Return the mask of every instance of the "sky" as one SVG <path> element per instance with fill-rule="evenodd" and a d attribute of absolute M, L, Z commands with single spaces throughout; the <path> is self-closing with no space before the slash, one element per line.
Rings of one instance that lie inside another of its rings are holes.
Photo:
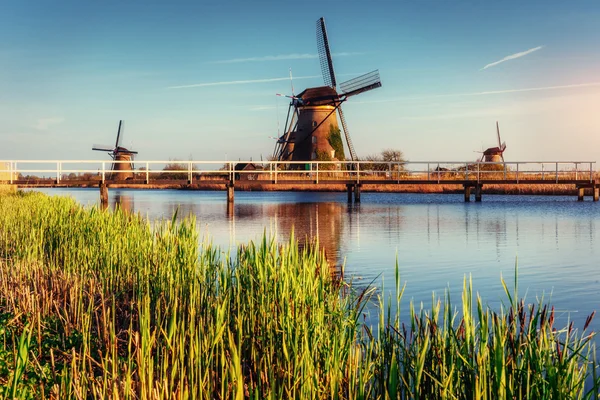
<path fill-rule="evenodd" d="M 342 106 L 358 156 L 375 154 L 386 148 L 400 149 L 410 161 L 466 161 L 478 159 L 477 151 L 497 145 L 495 125 L 498 120 L 507 161 L 600 161 L 600 1 L 513 1 L 467 0 L 357 1 L 353 0 L 301 1 L 131 1 L 1 0 L 0 5 L 0 155 L 0 160 L 63 159 L 109 159 L 106 154 L 90 150 L 94 144 L 114 144 L 119 119 L 125 120 L 123 145 L 139 152 L 137 160 L 257 160 L 272 155 L 276 136 L 283 131 L 289 101 L 275 93 L 291 94 L 293 85 L 296 94 L 305 88 L 323 85 L 316 44 L 315 23 L 320 16 L 325 18 L 337 78 L 340 82 L 379 68 L 383 87 L 352 97 Z"/>

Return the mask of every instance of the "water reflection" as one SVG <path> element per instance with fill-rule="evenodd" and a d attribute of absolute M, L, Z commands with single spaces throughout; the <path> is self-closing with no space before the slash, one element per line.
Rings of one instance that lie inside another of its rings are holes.
<path fill-rule="evenodd" d="M 135 211 L 134 203 L 134 199 L 133 195 L 125 191 L 117 189 L 112 197 L 109 192 L 109 201 L 111 209 L 115 209 L 118 207 L 122 210 L 128 212 L 134 213 Z"/>
<path fill-rule="evenodd" d="M 235 225 L 242 224 L 246 221 L 253 221 L 260 220 L 269 222 L 267 226 L 273 227 L 281 239 L 288 241 L 293 233 L 301 249 L 318 243 L 320 251 L 323 251 L 328 262 L 333 266 L 340 266 L 342 262 L 340 251 L 340 245 L 344 222 L 343 215 L 350 206 L 340 203 L 328 202 L 326 203 L 294 203 L 272 204 L 245 204 L 235 205 L 232 213 L 228 210 L 229 221 Z"/>

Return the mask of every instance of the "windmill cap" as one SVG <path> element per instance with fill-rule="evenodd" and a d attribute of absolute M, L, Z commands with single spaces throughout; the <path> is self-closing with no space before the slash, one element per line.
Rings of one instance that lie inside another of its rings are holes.
<path fill-rule="evenodd" d="M 311 105 L 332 105 L 332 103 L 339 101 L 339 96 L 335 89 L 328 86 L 322 86 L 320 87 L 308 88 L 301 92 L 297 97 L 301 99 L 304 104 Z"/>

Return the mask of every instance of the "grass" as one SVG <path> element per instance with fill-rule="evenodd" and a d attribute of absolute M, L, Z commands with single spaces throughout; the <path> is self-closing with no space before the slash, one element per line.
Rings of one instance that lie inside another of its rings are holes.
<path fill-rule="evenodd" d="M 411 307 L 406 316 L 399 314 L 403 288 L 396 267 L 396 297 L 385 300 L 371 289 L 357 293 L 342 276 L 333 276 L 322 254 L 309 245 L 300 250 L 294 240 L 282 245 L 266 239 L 239 247 L 233 259 L 207 242 L 200 242 L 194 219 L 163 221 L 152 225 L 137 215 L 80 207 L 74 200 L 33 193 L 0 195 L 0 397 L 12 398 L 181 399 L 278 399 L 282 398 L 387 399 L 467 399 L 478 398 L 585 399 L 598 398 L 600 387 L 592 333 L 587 330 L 593 314 L 579 332 L 571 325 L 555 328 L 553 307 L 542 303 L 526 304 L 518 297 L 516 277 L 513 289 L 505 285 L 508 301 L 499 311 L 488 308 L 473 294 L 471 282 L 466 279 L 460 304 L 455 308 L 448 293 L 441 299 L 433 297 L 430 309 Z M 378 304 L 378 325 L 364 325 L 365 305 L 372 299 Z"/>

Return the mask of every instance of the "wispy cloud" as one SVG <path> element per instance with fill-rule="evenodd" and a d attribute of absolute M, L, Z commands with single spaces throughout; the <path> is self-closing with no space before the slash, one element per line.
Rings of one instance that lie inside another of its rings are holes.
<path fill-rule="evenodd" d="M 537 46 L 539 47 L 532 48 L 528 50 L 510 55 L 505 57 L 502 59 L 498 61 L 493 62 L 484 66 L 481 70 L 484 70 L 502 63 L 511 60 L 523 57 L 529 54 L 539 50 L 543 48 L 545 46 Z"/>
<path fill-rule="evenodd" d="M 259 56 L 255 57 L 239 58 L 224 60 L 213 61 L 208 63 L 217 64 L 239 63 L 252 62 L 264 62 L 273 61 L 290 60 L 313 59 L 318 58 L 318 54 L 306 53 L 294 53 L 290 54 L 276 55 Z M 353 56 L 365 54 L 360 52 L 341 52 L 331 54 L 335 57 Z"/>
<path fill-rule="evenodd" d="M 271 78 L 248 80 L 239 80 L 229 81 L 213 82 L 190 84 L 186 85 L 172 86 L 168 87 L 168 89 L 183 89 L 188 88 L 207 87 L 211 86 L 234 85 L 264 83 L 282 81 L 289 80 L 291 77 L 280 77 L 276 78 Z M 319 78 L 321 75 L 315 75 L 311 76 L 294 76 L 293 79 L 296 80 Z"/>
<path fill-rule="evenodd" d="M 65 121 L 66 120 L 62 117 L 51 117 L 47 118 L 44 118 L 38 119 L 37 123 L 33 126 L 35 129 L 42 130 L 46 130 L 50 128 L 51 126 L 59 124 Z"/>
<path fill-rule="evenodd" d="M 405 101 L 422 100 L 440 98 L 461 97 L 478 96 L 497 95 L 514 93 L 525 92 L 546 91 L 553 90 L 568 89 L 592 87 L 600 87 L 600 82 L 587 82 L 589 83 L 574 84 L 550 86 L 529 88 L 511 89 L 487 91 L 464 93 L 442 94 L 437 94 L 418 96 L 412 96 L 392 98 L 386 99 L 360 102 L 362 101 L 353 101 L 353 103 L 379 103 Z"/>

